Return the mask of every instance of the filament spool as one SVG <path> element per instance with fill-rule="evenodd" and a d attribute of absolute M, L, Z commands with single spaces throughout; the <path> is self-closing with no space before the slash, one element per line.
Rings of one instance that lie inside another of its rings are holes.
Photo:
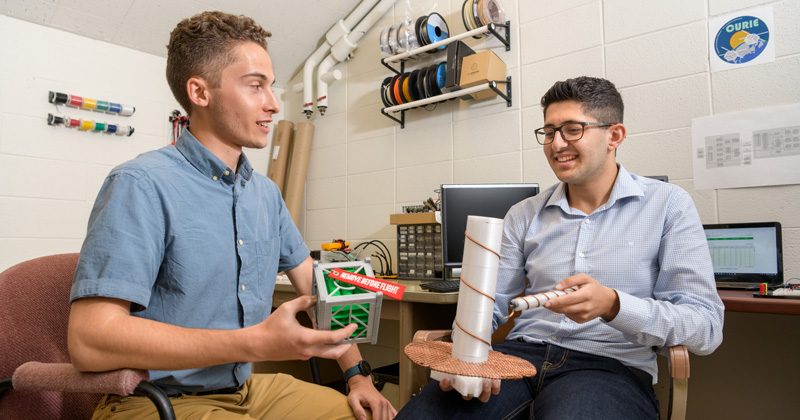
<path fill-rule="evenodd" d="M 389 35 L 390 27 L 384 27 L 379 37 L 379 41 L 380 47 L 382 54 L 386 57 L 393 55 L 392 49 L 390 48 L 389 41 Z"/>

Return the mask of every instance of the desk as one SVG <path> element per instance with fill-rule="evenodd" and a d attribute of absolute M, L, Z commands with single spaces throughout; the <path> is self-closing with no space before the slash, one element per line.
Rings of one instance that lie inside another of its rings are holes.
<path fill-rule="evenodd" d="M 800 315 L 800 299 L 792 298 L 761 298 L 753 296 L 753 291 L 735 290 L 719 290 L 718 292 L 725 306 L 725 311 L 776 314 Z"/>
<path fill-rule="evenodd" d="M 403 347 L 412 340 L 414 332 L 421 329 L 450 329 L 455 315 L 458 293 L 429 293 L 418 287 L 424 281 L 403 280 L 398 282 L 407 286 L 402 302 L 384 297 L 381 318 L 399 321 L 399 327 L 400 405 L 404 404 L 410 399 L 416 383 L 416 373 L 412 363 L 404 356 Z M 725 383 L 736 383 L 741 377 L 737 375 L 724 381 L 708 383 L 722 371 L 730 370 L 729 367 L 741 364 L 742 349 L 752 347 L 751 327 L 742 328 L 745 338 L 727 334 L 722 348 L 709 357 L 693 359 L 693 390 L 692 399 L 699 401 L 713 401 L 718 397 L 717 393 Z M 800 299 L 762 298 L 753 297 L 752 291 L 730 290 L 720 290 L 719 292 L 727 312 L 738 312 L 767 314 L 762 316 L 790 315 L 800 315 Z M 297 297 L 291 285 L 278 283 L 274 296 L 274 307 Z M 689 404 L 691 418 L 703 418 L 707 414 L 711 414 L 713 405 L 707 403 L 705 408 L 700 404 Z M 730 325 L 726 324 L 726 328 L 749 319 L 740 317 L 732 317 Z M 707 409 L 710 413 L 697 413 L 698 410 Z M 702 388 L 708 389 L 708 395 L 704 395 Z M 735 389 L 748 388 L 743 384 Z M 746 407 L 737 407 L 738 410 L 746 410 Z M 779 330 L 786 331 L 786 325 Z M 726 352 L 730 352 L 731 356 L 726 356 Z M 771 382 L 765 378 L 762 382 Z M 742 401 L 748 400 L 742 395 Z M 714 366 L 705 369 L 704 366 Z"/>
<path fill-rule="evenodd" d="M 458 299 L 458 292 L 444 293 L 431 293 L 420 288 L 418 284 L 430 281 L 410 280 L 399 280 L 398 283 L 407 286 L 401 302 L 384 296 L 381 312 L 381 319 L 395 320 L 399 322 L 399 378 L 400 404 L 403 405 L 410 400 L 416 380 L 416 373 L 413 365 L 406 357 L 403 352 L 403 347 L 412 341 L 415 331 L 423 329 L 450 329 L 455 318 L 456 306 Z M 273 297 L 273 306 L 277 307 L 281 304 L 298 296 L 290 284 L 277 283 Z"/>
<path fill-rule="evenodd" d="M 720 290 L 719 294 L 725 306 L 725 320 L 722 345 L 709 356 L 691 356 L 691 374 L 687 420 L 702 419 L 785 419 L 797 417 L 797 403 L 791 398 L 784 398 L 785 393 L 800 388 L 800 360 L 797 355 L 800 344 L 800 299 L 772 298 L 757 298 L 752 295 L 753 291 L 729 290 Z"/>

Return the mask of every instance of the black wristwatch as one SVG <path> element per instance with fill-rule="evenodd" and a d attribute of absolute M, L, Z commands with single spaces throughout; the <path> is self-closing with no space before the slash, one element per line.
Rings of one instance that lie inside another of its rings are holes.
<path fill-rule="evenodd" d="M 372 370 L 368 362 L 364 360 L 361 360 L 354 366 L 346 370 L 343 374 L 344 381 L 347 382 L 352 377 L 358 374 L 365 376 L 369 376 Z"/>

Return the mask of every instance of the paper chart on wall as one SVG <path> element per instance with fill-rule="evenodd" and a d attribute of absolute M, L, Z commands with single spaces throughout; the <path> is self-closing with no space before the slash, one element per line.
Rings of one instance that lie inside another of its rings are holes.
<path fill-rule="evenodd" d="M 800 104 L 791 104 L 692 119 L 692 127 L 693 161 L 695 190 L 795 184 L 800 183 Z"/>

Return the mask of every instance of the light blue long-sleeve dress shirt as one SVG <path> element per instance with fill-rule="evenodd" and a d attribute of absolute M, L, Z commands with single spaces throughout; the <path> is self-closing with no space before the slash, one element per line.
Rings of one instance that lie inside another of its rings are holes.
<path fill-rule="evenodd" d="M 654 349 L 682 344 L 696 354 L 710 354 L 722 341 L 724 307 L 716 291 L 711 259 L 699 216 L 689 194 L 675 185 L 630 174 L 621 165 L 608 201 L 589 215 L 568 205 L 564 183 L 557 184 L 511 208 L 505 218 L 493 322 L 495 328 L 504 322 L 510 301 L 524 290 L 527 295 L 553 290 L 566 277 L 584 273 L 616 291 L 620 300 L 620 312 L 610 323 L 599 318 L 580 325 L 561 314 L 542 308 L 523 311 L 507 339 L 520 338 L 527 342 L 555 344 L 565 348 L 614 358 L 626 365 L 646 371 L 657 379 L 657 368 Z"/>
<path fill-rule="evenodd" d="M 111 171 L 96 198 L 73 284 L 71 300 L 89 297 L 110 297 L 132 302 L 132 315 L 189 328 L 216 329 L 237 329 L 261 323 L 270 313 L 277 271 L 294 268 L 308 257 L 309 251 L 288 212 L 276 185 L 263 175 L 255 172 L 244 154 L 240 156 L 237 173 L 200 144 L 187 129 L 173 146 L 145 153 Z M 251 363 L 235 363 L 204 368 L 175 371 L 150 371 L 151 380 L 172 390 L 194 392 L 239 386 L 250 377 Z"/>

